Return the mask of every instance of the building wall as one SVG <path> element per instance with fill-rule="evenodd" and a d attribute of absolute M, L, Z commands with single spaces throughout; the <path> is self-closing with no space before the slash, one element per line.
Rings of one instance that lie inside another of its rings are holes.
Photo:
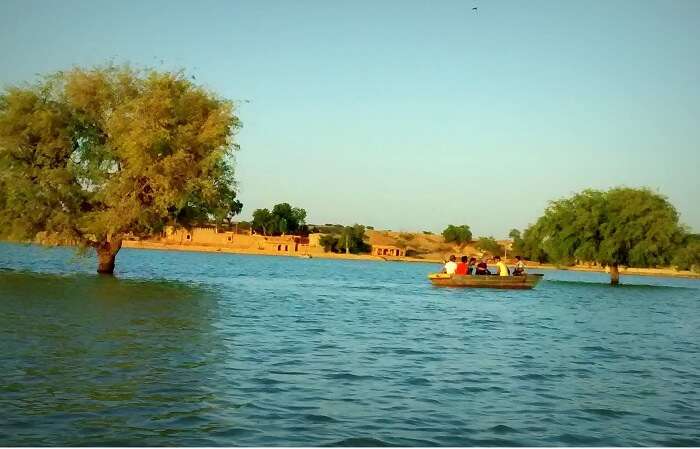
<path fill-rule="evenodd" d="M 207 245 L 229 247 L 233 249 L 252 250 L 267 252 L 298 254 L 309 254 L 309 239 L 296 236 L 270 236 L 243 234 L 238 234 L 228 231 L 220 232 L 215 228 L 196 227 L 191 229 L 175 228 L 168 226 L 162 236 L 160 241 L 181 245 Z"/>
<path fill-rule="evenodd" d="M 386 245 L 372 245 L 371 255 L 386 257 L 384 256 L 397 257 L 405 257 L 405 250 L 394 246 Z"/>
<path fill-rule="evenodd" d="M 308 239 L 308 251 L 311 253 L 323 253 L 325 249 L 321 246 L 320 241 L 323 234 L 319 233 L 312 233 L 314 234 L 309 234 Z"/>

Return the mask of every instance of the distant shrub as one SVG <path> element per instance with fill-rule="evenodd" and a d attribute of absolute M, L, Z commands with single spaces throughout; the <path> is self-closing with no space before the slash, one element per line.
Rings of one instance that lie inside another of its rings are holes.
<path fill-rule="evenodd" d="M 442 233 L 444 240 L 449 243 L 452 242 L 457 244 L 461 248 L 465 245 L 471 241 L 472 234 L 468 225 L 454 226 L 456 225 L 449 225 Z"/>
<path fill-rule="evenodd" d="M 492 255 L 502 255 L 505 249 L 492 237 L 481 237 L 476 243 L 476 247 L 481 250 L 489 253 Z"/>
<path fill-rule="evenodd" d="M 425 235 L 433 235 L 434 233 L 430 231 L 423 231 L 421 232 Z"/>
<path fill-rule="evenodd" d="M 410 233 L 400 233 L 399 236 L 399 238 L 405 240 L 405 241 L 409 241 L 415 238 L 415 235 Z"/>

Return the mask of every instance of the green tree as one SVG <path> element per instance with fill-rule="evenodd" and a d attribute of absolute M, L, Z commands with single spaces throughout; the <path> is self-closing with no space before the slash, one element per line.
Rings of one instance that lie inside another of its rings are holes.
<path fill-rule="evenodd" d="M 340 228 L 335 228 L 335 232 L 331 234 L 327 234 L 321 237 L 320 242 L 326 252 L 339 252 L 358 254 L 356 253 L 368 252 L 370 248 L 366 242 L 365 227 L 358 224 L 351 226 L 347 226 Z"/>
<path fill-rule="evenodd" d="M 503 246 L 502 246 L 492 237 L 480 237 L 476 243 L 476 247 L 481 250 L 489 253 L 494 256 L 503 254 L 504 250 Z"/>
<path fill-rule="evenodd" d="M 619 284 L 619 266 L 647 267 L 668 264 L 683 235 L 683 228 L 679 225 L 677 212 L 665 197 L 648 189 L 616 188 L 608 191 L 585 190 L 570 197 L 551 202 L 544 214 L 537 222 L 538 234 L 542 236 L 542 247 L 549 259 L 557 263 L 571 264 L 582 261 L 599 263 L 610 268 L 611 284 Z"/>
<path fill-rule="evenodd" d="M 272 228 L 276 229 L 276 225 L 273 221 L 271 212 L 266 208 L 261 209 L 256 209 L 252 215 L 253 219 L 251 223 L 252 229 L 256 232 L 266 235 L 273 232 Z"/>
<path fill-rule="evenodd" d="M 181 73 L 134 70 L 128 67 L 107 66 L 90 69 L 75 69 L 46 76 L 33 85 L 6 88 L 0 95 L 0 183 L 3 193 L 0 202 L 0 227 L 8 238 L 33 240 L 40 231 L 55 241 L 74 242 L 84 248 L 95 248 L 99 259 L 98 272 L 111 274 L 123 238 L 128 235 L 149 236 L 160 231 L 165 224 L 186 225 L 209 221 L 222 221 L 238 213 L 242 205 L 236 198 L 232 153 L 237 147 L 232 138 L 240 125 L 231 103 L 192 83 Z"/>
<path fill-rule="evenodd" d="M 547 255 L 543 248 L 544 232 L 542 228 L 542 224 L 538 222 L 525 230 L 522 235 L 522 241 L 520 242 L 520 246 L 517 250 L 521 256 L 528 260 L 537 261 L 540 263 L 544 263 L 548 261 Z"/>
<path fill-rule="evenodd" d="M 684 237 L 684 240 L 675 252 L 671 264 L 678 270 L 691 270 L 696 272 L 700 272 L 700 234 L 690 234 Z"/>
<path fill-rule="evenodd" d="M 304 209 L 291 207 L 288 203 L 281 203 L 274 206 L 272 210 L 264 209 L 258 209 L 253 212 L 253 218 L 252 225 L 254 230 L 265 235 L 272 235 L 293 234 L 301 232 L 305 230 L 306 211 Z"/>
<path fill-rule="evenodd" d="M 457 244 L 460 248 L 464 247 L 467 243 L 471 242 L 472 236 L 471 230 L 468 225 L 454 226 L 456 225 L 449 225 L 443 230 L 442 235 L 446 243 L 453 243 Z"/>
<path fill-rule="evenodd" d="M 524 241 L 522 236 L 520 230 L 516 229 L 511 229 L 508 235 L 513 241 L 512 247 L 514 252 L 519 255 L 522 255 L 524 247 Z"/>
<path fill-rule="evenodd" d="M 338 240 L 339 240 L 338 236 L 333 234 L 325 234 L 320 237 L 319 244 L 323 247 L 325 252 L 333 252 L 337 251 Z"/>

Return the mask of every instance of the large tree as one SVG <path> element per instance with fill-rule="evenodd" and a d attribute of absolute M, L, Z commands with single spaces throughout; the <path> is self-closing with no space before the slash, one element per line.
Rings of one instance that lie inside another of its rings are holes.
<path fill-rule="evenodd" d="M 35 84 L 6 88 L 0 97 L 0 230 L 15 239 L 34 239 L 40 231 L 50 240 L 95 248 L 99 259 L 98 272 L 111 274 L 123 238 L 128 235 L 149 236 L 160 231 L 168 223 L 183 225 L 226 219 L 239 212 L 242 204 L 236 200 L 232 152 L 238 147 L 232 139 L 239 125 L 232 103 L 191 82 L 181 73 L 136 70 L 123 66 L 108 66 L 91 69 L 75 69 L 46 76 Z"/>
<path fill-rule="evenodd" d="M 585 190 L 570 197 L 551 202 L 544 214 L 535 225 L 537 234 L 542 236 L 542 249 L 552 261 L 559 263 L 595 262 L 610 268 L 611 284 L 619 284 L 619 266 L 645 267 L 669 264 L 675 249 L 683 236 L 683 228 L 679 225 L 677 212 L 665 197 L 648 189 L 616 188 L 608 191 Z"/>

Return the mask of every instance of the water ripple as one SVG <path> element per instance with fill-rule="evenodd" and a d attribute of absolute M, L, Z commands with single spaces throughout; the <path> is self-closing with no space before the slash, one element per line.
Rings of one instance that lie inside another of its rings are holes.
<path fill-rule="evenodd" d="M 435 266 L 425 265 L 126 250 L 118 255 L 119 275 L 113 279 L 93 275 L 94 259 L 74 258 L 69 251 L 0 244 L 0 344 L 3 364 L 0 379 L 0 445 L 189 446 L 503 446 L 700 445 L 700 336 L 699 283 L 693 280 L 623 277 L 637 285 L 609 288 L 601 274 L 547 271 L 547 280 L 531 291 L 505 291 L 433 289 L 424 278 Z"/>

